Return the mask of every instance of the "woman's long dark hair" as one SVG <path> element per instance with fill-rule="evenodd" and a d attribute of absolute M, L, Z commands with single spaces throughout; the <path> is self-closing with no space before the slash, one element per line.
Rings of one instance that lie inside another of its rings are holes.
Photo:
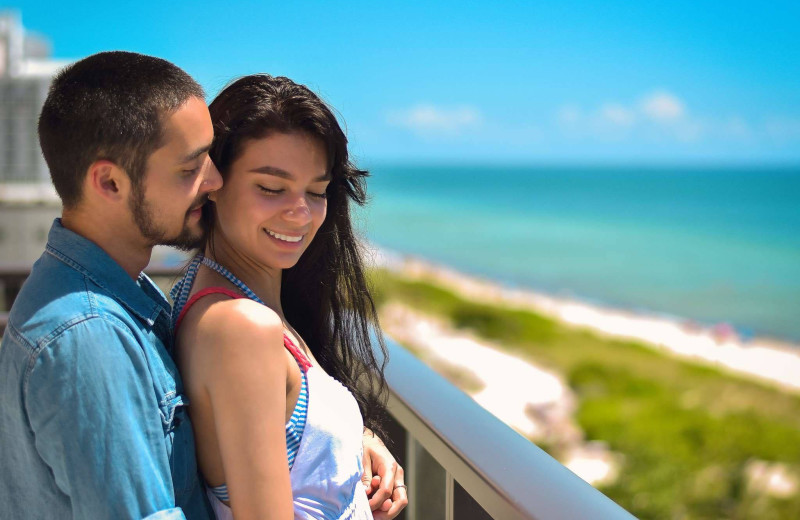
<path fill-rule="evenodd" d="M 327 189 L 327 216 L 314 238 L 295 266 L 282 272 L 281 302 L 286 318 L 304 340 L 324 370 L 348 387 L 358 402 L 366 426 L 380 432 L 386 392 L 384 373 L 387 355 L 378 324 L 376 309 L 366 281 L 360 247 L 351 224 L 349 201 L 365 205 L 367 171 L 356 168 L 348 156 L 347 139 L 330 108 L 311 90 L 284 77 L 257 74 L 244 77 L 228 85 L 209 106 L 215 134 L 210 156 L 224 179 L 246 143 L 276 133 L 301 133 L 319 139 L 325 146 L 331 180 Z M 203 214 L 212 248 L 215 214 L 212 208 Z M 373 352 L 370 330 L 374 332 L 381 353 L 379 362 Z"/>

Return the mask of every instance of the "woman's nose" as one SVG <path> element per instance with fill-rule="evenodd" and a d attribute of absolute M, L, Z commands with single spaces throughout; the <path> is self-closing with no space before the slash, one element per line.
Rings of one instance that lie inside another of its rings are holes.
<path fill-rule="evenodd" d="M 286 217 L 300 222 L 305 223 L 311 220 L 311 213 L 305 196 L 299 196 L 292 199 L 289 206 L 286 211 Z"/>

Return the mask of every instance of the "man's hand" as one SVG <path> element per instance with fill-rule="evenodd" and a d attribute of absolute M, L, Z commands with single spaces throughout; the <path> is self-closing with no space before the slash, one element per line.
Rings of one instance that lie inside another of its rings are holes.
<path fill-rule="evenodd" d="M 369 429 L 365 427 L 363 439 L 363 461 L 364 473 L 362 480 L 366 488 L 370 506 L 375 520 L 389 520 L 396 517 L 399 513 L 408 504 L 407 491 L 405 485 L 403 468 L 399 465 L 381 440 Z"/>

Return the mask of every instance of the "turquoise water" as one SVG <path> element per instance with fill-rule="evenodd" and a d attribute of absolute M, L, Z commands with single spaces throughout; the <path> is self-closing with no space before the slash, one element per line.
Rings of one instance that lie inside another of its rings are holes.
<path fill-rule="evenodd" d="M 800 340 L 800 168 L 759 169 L 478 167 L 446 166 L 374 166 L 369 187 L 373 199 L 361 225 L 367 237 L 378 246 L 419 256 L 509 284 L 644 311 L 667 314 L 707 324 L 729 322 L 746 335 L 757 334 Z"/>

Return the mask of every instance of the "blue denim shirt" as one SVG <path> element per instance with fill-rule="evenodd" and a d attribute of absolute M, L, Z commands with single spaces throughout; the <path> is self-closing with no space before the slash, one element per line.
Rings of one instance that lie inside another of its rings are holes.
<path fill-rule="evenodd" d="M 96 244 L 64 228 L 58 218 L 51 229 L 46 250 L 34 266 L 11 310 L 0 350 L 0 507 L 4 518 L 103 518 L 206 519 L 211 516 L 197 472 L 192 429 L 185 410 L 187 403 L 175 364 L 171 358 L 170 306 L 162 293 L 145 274 L 134 280 Z"/>

